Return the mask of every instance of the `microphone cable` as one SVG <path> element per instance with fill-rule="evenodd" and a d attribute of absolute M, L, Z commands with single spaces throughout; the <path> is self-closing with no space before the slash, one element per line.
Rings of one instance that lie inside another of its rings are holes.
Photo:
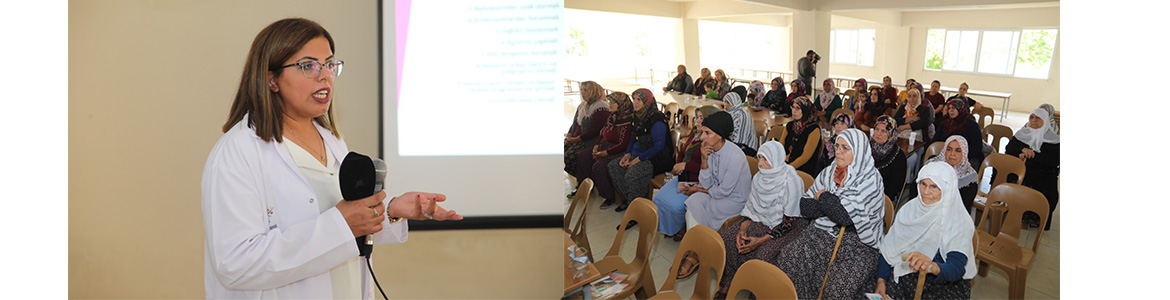
<path fill-rule="evenodd" d="M 368 269 L 370 272 L 373 280 L 384 299 L 388 300 L 388 298 L 380 286 L 380 285 L 377 280 L 371 265 L 369 256 L 367 256 L 366 259 Z"/>

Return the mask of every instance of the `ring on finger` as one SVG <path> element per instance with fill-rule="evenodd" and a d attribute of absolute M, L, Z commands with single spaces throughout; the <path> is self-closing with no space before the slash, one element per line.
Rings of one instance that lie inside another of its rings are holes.
<path fill-rule="evenodd" d="M 375 213 L 374 217 L 379 217 L 381 214 L 374 209 Z"/>

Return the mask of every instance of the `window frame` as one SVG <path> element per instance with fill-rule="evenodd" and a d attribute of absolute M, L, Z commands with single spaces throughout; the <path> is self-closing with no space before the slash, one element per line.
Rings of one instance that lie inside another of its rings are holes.
<path fill-rule="evenodd" d="M 849 65 L 867 67 L 874 67 L 876 59 L 876 42 L 870 54 L 871 60 L 869 65 L 857 63 L 862 55 L 860 47 L 862 37 L 859 33 L 863 30 L 872 30 L 874 39 L 876 39 L 877 32 L 876 28 L 856 27 L 843 27 L 841 28 L 832 28 L 830 34 L 830 49 L 831 51 L 829 61 L 832 64 Z M 854 31 L 857 38 L 854 43 L 854 56 L 851 62 L 839 62 L 833 61 L 833 57 L 836 55 L 836 36 L 837 32 L 842 30 Z"/>
<path fill-rule="evenodd" d="M 1060 36 L 1060 27 L 1038 27 L 1016 28 L 978 28 L 956 27 L 926 27 L 926 36 L 928 39 L 930 30 L 944 30 L 942 43 L 943 47 L 942 51 L 944 61 L 946 50 L 947 32 L 952 31 L 978 31 L 975 53 L 975 57 L 974 64 L 971 71 L 957 70 L 949 70 L 941 67 L 938 69 L 930 69 L 926 67 L 926 55 L 930 50 L 926 48 L 930 41 L 924 40 L 922 67 L 923 71 L 939 72 L 1011 78 L 1042 80 L 1050 80 L 1052 73 L 1052 63 L 1050 60 L 1046 78 L 1039 78 L 1016 76 L 1016 70 L 1019 64 L 1018 60 L 1021 52 L 1019 48 L 1023 45 L 1023 31 L 1028 30 L 1057 30 L 1054 42 L 1052 57 L 1055 57 L 1055 52 Z M 1012 69 L 1010 74 L 1001 73 L 979 72 L 978 70 L 982 55 L 983 37 L 985 31 L 1002 32 L 1010 32 L 1017 33 L 1017 37 L 1015 43 L 1017 47 L 1015 54 L 1012 58 Z"/>

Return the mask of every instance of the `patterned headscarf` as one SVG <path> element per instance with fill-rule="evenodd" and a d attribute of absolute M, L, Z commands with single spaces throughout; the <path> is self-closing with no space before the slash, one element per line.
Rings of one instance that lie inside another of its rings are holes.
<path fill-rule="evenodd" d="M 1042 119 L 1043 124 L 1041 128 L 1035 130 L 1026 124 L 1014 134 L 1014 138 L 1019 140 L 1028 145 L 1030 149 L 1037 153 L 1041 152 L 1041 146 L 1045 143 L 1060 144 L 1060 136 L 1050 126 L 1048 114 L 1043 108 L 1036 108 L 1030 113 Z"/>
<path fill-rule="evenodd" d="M 866 134 L 859 130 L 850 128 L 840 133 L 837 139 L 843 139 L 852 149 L 853 159 L 846 168 L 845 178 L 840 186 L 834 182 L 834 171 L 836 164 L 831 165 L 819 173 L 811 187 L 806 191 L 802 197 L 815 198 L 817 192 L 821 190 L 836 195 L 854 223 L 857 232 L 860 239 L 865 245 L 876 248 L 882 240 L 883 232 L 882 228 L 885 208 L 884 201 L 884 185 L 880 174 L 874 164 Z M 838 225 L 826 217 L 821 217 L 814 220 L 813 225 L 835 237 L 838 233 L 834 228 Z"/>
<path fill-rule="evenodd" d="M 959 143 L 961 150 L 961 160 L 959 164 L 952 166 L 957 175 L 957 187 L 965 187 L 978 180 L 978 176 L 976 171 L 971 165 L 968 158 L 969 150 L 968 144 L 965 138 L 960 135 L 951 135 L 944 143 L 944 147 L 948 147 L 953 141 Z M 936 161 L 940 161 L 946 163 L 951 166 L 946 160 L 945 150 L 944 152 L 928 160 L 927 163 Z"/>
<path fill-rule="evenodd" d="M 795 80 L 790 83 L 796 85 L 795 89 L 787 96 L 790 102 L 800 96 L 807 96 L 807 88 L 802 80 Z"/>
<path fill-rule="evenodd" d="M 659 111 L 654 95 L 652 91 L 646 88 L 639 88 L 633 92 L 633 97 L 636 99 L 640 99 L 644 102 L 645 106 L 649 109 L 648 112 L 655 112 Z"/>
<path fill-rule="evenodd" d="M 943 110 L 943 114 L 941 122 L 943 133 L 947 135 L 961 135 L 974 118 L 971 114 L 967 106 L 966 102 L 958 99 L 952 99 L 946 102 L 946 107 L 957 109 L 958 114 L 955 118 L 951 118 L 947 110 Z"/>
<path fill-rule="evenodd" d="M 776 78 L 772 79 L 772 83 L 777 85 L 778 89 L 772 91 L 779 91 L 781 97 L 787 97 L 787 93 L 786 90 L 787 88 L 785 83 L 782 77 L 774 77 Z"/>
<path fill-rule="evenodd" d="M 635 114 L 632 102 L 629 96 L 623 92 L 615 92 L 607 95 L 607 100 L 618 105 L 617 111 L 610 114 L 610 116 L 607 122 L 611 125 L 622 125 L 630 123 L 634 118 L 634 114 Z"/>
<path fill-rule="evenodd" d="M 846 129 L 852 128 L 856 128 L 853 116 L 845 113 L 840 113 L 834 117 L 832 122 L 829 124 L 830 126 L 829 130 L 835 130 L 836 124 L 841 123 L 846 124 Z M 835 143 L 825 143 L 825 153 L 830 160 L 835 157 L 834 147 Z M 829 141 L 833 141 L 834 139 L 839 133 L 834 133 Z"/>
<path fill-rule="evenodd" d="M 826 79 L 822 82 L 825 84 L 829 84 L 830 88 L 822 93 L 818 96 L 818 102 L 822 108 L 827 108 L 833 100 L 836 95 L 836 91 L 835 84 L 833 79 Z"/>
<path fill-rule="evenodd" d="M 798 106 L 802 112 L 800 119 L 791 121 L 790 124 L 793 128 L 793 132 L 798 133 L 803 133 L 805 129 L 810 125 L 815 124 L 817 119 L 814 114 L 815 110 L 810 100 L 805 96 L 799 96 L 793 101 L 793 105 Z M 798 80 L 792 82 L 802 82 Z"/>
<path fill-rule="evenodd" d="M 757 80 L 753 80 L 750 84 L 748 88 L 749 92 L 754 94 L 754 98 L 752 100 L 753 106 L 758 105 L 764 99 L 765 93 L 765 88 L 762 82 Z"/>
<path fill-rule="evenodd" d="M 768 141 L 761 146 L 757 155 L 767 160 L 772 165 L 771 169 L 760 168 L 752 179 L 752 188 L 747 202 L 742 210 L 741 215 L 762 223 L 768 227 L 774 227 L 780 224 L 785 216 L 800 217 L 800 212 L 799 208 L 800 196 L 803 192 L 803 182 L 793 167 L 785 162 L 786 155 L 783 145 L 776 141 Z"/>
<path fill-rule="evenodd" d="M 862 90 L 868 90 L 868 84 L 866 80 L 867 79 L 861 78 L 856 81 L 855 82 L 854 86 L 857 86 L 855 85 L 860 84 L 862 88 Z"/>
<path fill-rule="evenodd" d="M 585 126 L 586 119 L 592 116 L 592 114 L 598 111 L 608 111 L 608 104 L 603 101 L 597 101 L 602 99 L 604 90 L 600 85 L 593 81 L 585 81 L 580 84 L 581 94 L 583 101 L 578 107 L 575 118 L 578 125 Z"/>
<path fill-rule="evenodd" d="M 875 128 L 874 136 L 877 136 L 876 128 L 885 128 L 888 132 L 889 136 L 884 144 L 878 144 L 871 136 L 871 146 L 875 161 L 880 165 L 882 165 L 894 156 L 897 150 L 896 143 L 898 136 L 896 128 L 897 128 L 897 121 L 892 117 L 888 115 L 882 115 L 877 118 L 873 128 Z"/>
<path fill-rule="evenodd" d="M 964 206 L 956 183 L 956 176 L 948 164 L 935 162 L 926 164 L 920 172 L 919 181 L 929 178 L 940 188 L 941 201 L 928 205 L 923 202 L 921 193 L 898 210 L 892 226 L 878 248 L 882 256 L 893 265 L 893 279 L 896 283 L 898 278 L 912 272 L 907 261 L 902 261 L 902 255 L 912 252 L 927 253 L 940 253 L 959 252 L 968 257 L 962 278 L 967 279 L 973 278 L 977 272 L 975 261 L 969 258 L 974 254 L 972 242 L 975 228 Z"/>

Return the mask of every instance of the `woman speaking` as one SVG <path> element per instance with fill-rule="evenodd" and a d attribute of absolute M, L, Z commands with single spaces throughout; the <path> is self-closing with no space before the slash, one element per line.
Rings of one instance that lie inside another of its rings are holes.
<path fill-rule="evenodd" d="M 245 63 L 237 92 L 221 137 L 209 154 L 203 174 L 201 186 L 205 239 L 204 280 L 207 298 L 255 299 L 296 298 L 373 298 L 374 286 L 367 264 L 362 262 L 354 238 L 371 234 L 376 243 L 401 243 L 407 239 L 407 224 L 400 219 L 459 220 L 463 217 L 435 204 L 446 199 L 442 194 L 411 192 L 388 199 L 383 191 L 357 201 L 342 201 L 338 172 L 342 161 L 349 151 L 336 126 L 333 113 L 333 84 L 342 71 L 343 61 L 334 57 L 334 42 L 329 32 L 313 21 L 291 17 L 270 24 L 255 37 Z"/>

